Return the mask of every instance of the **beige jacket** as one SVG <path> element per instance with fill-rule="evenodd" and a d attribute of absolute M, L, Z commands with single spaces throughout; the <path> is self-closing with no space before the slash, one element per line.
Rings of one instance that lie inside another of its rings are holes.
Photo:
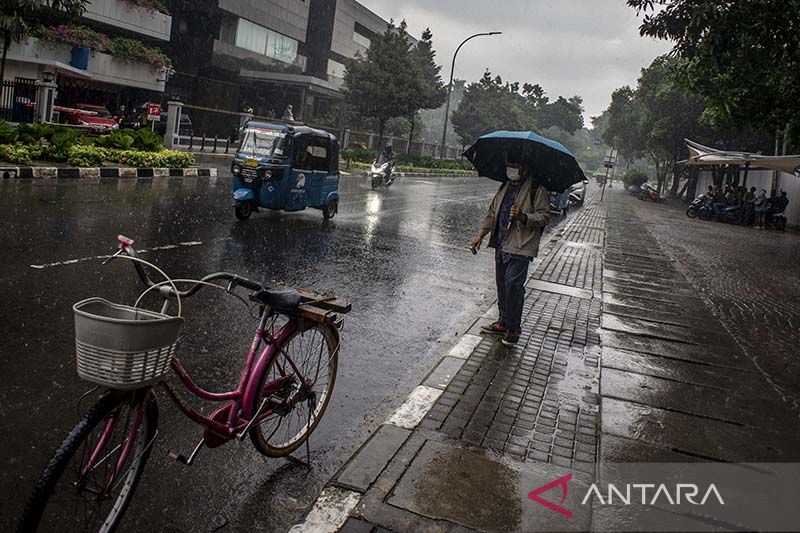
<path fill-rule="evenodd" d="M 502 252 L 529 257 L 536 257 L 538 253 L 540 240 L 544 228 L 549 222 L 550 214 L 549 193 L 545 188 L 534 184 L 529 177 L 521 186 L 514 203 L 527 217 L 526 222 L 518 221 L 513 222 L 508 236 L 503 244 Z M 500 188 L 491 202 L 486 216 L 481 227 L 481 234 L 490 234 L 489 247 L 496 248 L 495 229 L 499 212 L 498 212 L 509 184 L 505 183 Z"/>

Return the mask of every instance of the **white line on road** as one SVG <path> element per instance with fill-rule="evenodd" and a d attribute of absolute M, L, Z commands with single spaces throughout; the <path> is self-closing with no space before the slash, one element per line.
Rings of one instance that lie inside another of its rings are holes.
<path fill-rule="evenodd" d="M 360 500 L 360 494 L 336 487 L 329 487 L 323 490 L 303 523 L 297 524 L 290 529 L 288 533 L 335 533 L 343 526 L 351 511 L 356 507 Z"/>
<path fill-rule="evenodd" d="M 34 269 L 41 270 L 54 267 L 74 264 L 94 260 L 107 259 L 111 257 L 111 255 L 96 255 L 98 256 L 93 256 L 67 260 L 43 264 L 33 264 L 28 266 Z M 199 246 L 203 244 L 201 241 L 188 241 L 175 244 L 171 244 L 153 247 L 149 249 L 136 250 L 138 254 L 144 254 L 155 251 L 167 250 L 185 247 L 190 247 Z"/>
<path fill-rule="evenodd" d="M 387 423 L 400 427 L 412 430 L 415 428 L 443 392 L 442 390 L 430 387 L 424 385 L 420 385 L 414 389 L 406 400 L 393 414 L 387 421 Z"/>

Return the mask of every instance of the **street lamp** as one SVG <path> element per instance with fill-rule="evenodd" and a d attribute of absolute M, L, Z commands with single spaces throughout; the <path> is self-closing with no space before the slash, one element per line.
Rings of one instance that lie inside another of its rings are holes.
<path fill-rule="evenodd" d="M 457 48 L 454 54 L 451 67 L 450 80 L 448 86 L 444 123 L 441 146 L 441 154 L 442 158 L 446 158 L 446 141 L 449 116 L 450 102 L 453 84 L 454 72 L 456 60 L 458 53 L 465 43 L 476 37 L 499 35 L 503 33 L 495 30 L 494 32 L 478 33 L 466 38 Z"/>

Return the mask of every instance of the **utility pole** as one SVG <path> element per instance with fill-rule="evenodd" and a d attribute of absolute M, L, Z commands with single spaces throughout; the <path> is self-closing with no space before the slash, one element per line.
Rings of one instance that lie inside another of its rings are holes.
<path fill-rule="evenodd" d="M 604 159 L 604 165 L 606 172 L 601 193 L 601 202 L 603 201 L 606 188 L 609 178 L 609 173 L 611 169 L 615 167 L 616 163 L 615 149 L 612 147 L 610 151 L 608 156 Z"/>
<path fill-rule="evenodd" d="M 440 152 L 441 158 L 446 158 L 446 151 L 447 133 L 449 118 L 451 96 L 453 85 L 455 64 L 457 56 L 461 48 L 470 40 L 477 37 L 499 35 L 503 32 L 493 31 L 495 32 L 478 33 L 471 36 L 464 40 L 457 48 L 453 56 L 452 62 L 446 102 L 445 113 L 442 137 Z"/>

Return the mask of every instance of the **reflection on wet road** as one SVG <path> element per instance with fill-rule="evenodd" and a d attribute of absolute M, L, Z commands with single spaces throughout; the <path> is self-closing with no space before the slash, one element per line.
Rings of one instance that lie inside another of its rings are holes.
<path fill-rule="evenodd" d="M 2 521 L 17 513 L 36 475 L 77 418 L 76 399 L 89 387 L 75 376 L 71 304 L 92 295 L 130 303 L 139 292 L 129 264 L 101 265 L 101 257 L 113 251 L 115 235 L 127 234 L 172 276 L 192 277 L 223 269 L 271 284 L 330 290 L 353 301 L 353 311 L 346 319 L 336 389 L 326 416 L 312 438 L 312 471 L 283 460 L 264 460 L 246 440 L 217 450 L 204 450 L 193 467 L 170 462 L 167 451 L 188 452 L 201 433 L 161 397 L 161 436 L 122 530 L 129 531 L 206 531 L 208 523 L 227 524 L 229 530 L 283 531 L 312 503 L 321 486 L 428 371 L 437 356 L 458 338 L 466 320 L 484 309 L 492 298 L 492 269 L 490 252 L 474 258 L 466 248 L 496 185 L 480 179 L 402 179 L 389 190 L 371 191 L 365 179 L 350 178 L 342 180 L 340 212 L 332 222 L 324 222 L 318 210 L 297 213 L 261 212 L 245 223 L 233 219 L 228 179 L 189 178 L 184 180 L 112 181 L 99 184 L 8 182 L 0 184 L 3 316 L 0 325 L 0 363 L 5 381 L 0 397 L 4 417 Z M 245 308 L 232 299 L 203 293 L 185 304 L 188 337 L 180 355 L 200 383 L 214 389 L 233 387 L 255 323 Z"/>

